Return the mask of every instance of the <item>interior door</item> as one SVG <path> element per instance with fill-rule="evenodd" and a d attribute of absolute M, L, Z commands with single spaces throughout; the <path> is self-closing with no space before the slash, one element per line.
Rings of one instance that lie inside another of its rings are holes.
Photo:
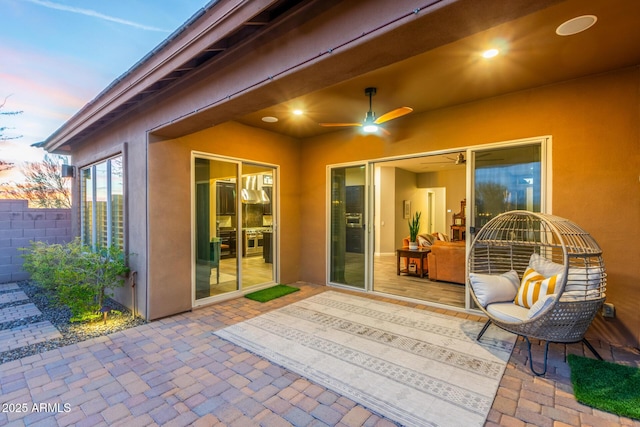
<path fill-rule="evenodd" d="M 329 179 L 330 192 L 329 207 L 329 270 L 328 274 L 330 283 L 365 289 L 366 265 L 367 203 L 367 169 L 365 165 L 352 165 L 354 166 L 335 167 L 331 168 Z"/>

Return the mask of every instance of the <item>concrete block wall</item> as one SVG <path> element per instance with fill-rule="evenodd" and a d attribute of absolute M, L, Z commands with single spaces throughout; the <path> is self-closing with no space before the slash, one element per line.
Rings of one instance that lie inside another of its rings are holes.
<path fill-rule="evenodd" d="M 21 256 L 22 252 L 20 248 L 30 247 L 30 241 L 44 241 L 50 243 L 65 243 L 72 240 L 71 229 L 71 209 L 57 209 L 29 208 L 27 200 L 0 200 L 0 283 L 4 283 L 29 279 L 29 274 L 22 269 L 23 260 Z"/>

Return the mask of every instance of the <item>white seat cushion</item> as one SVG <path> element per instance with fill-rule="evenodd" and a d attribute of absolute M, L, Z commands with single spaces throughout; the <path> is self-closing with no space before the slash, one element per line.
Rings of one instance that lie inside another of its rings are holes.
<path fill-rule="evenodd" d="M 486 308 L 487 312 L 497 319 L 509 322 L 520 322 L 528 320 L 529 309 L 515 304 L 512 302 L 501 302 L 489 304 Z"/>

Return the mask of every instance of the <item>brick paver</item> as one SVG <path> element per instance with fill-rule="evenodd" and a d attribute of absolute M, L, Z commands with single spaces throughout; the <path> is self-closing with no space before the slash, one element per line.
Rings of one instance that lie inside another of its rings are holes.
<path fill-rule="evenodd" d="M 4 330 L 0 330 L 0 352 L 11 350 L 33 344 L 63 337 L 56 327 L 48 321 L 42 321 L 36 323 L 24 325 Z"/>
<path fill-rule="evenodd" d="M 36 306 L 32 302 L 27 304 L 7 307 L 0 309 L 0 323 L 10 322 L 11 321 L 28 318 L 28 317 L 37 316 L 42 314 Z"/>
<path fill-rule="evenodd" d="M 17 360 L 0 365 L 0 405 L 8 410 L 0 411 L 0 425 L 99 425 L 148 426 L 155 425 L 178 426 L 197 425 L 264 426 L 393 426 L 393 422 L 340 395 L 217 337 L 213 331 L 330 289 L 323 286 L 300 284 L 301 291 L 263 304 L 243 298 L 228 301 L 113 334 Z M 584 352 L 581 345 L 552 345 L 549 374 L 542 378 L 532 376 L 526 364 L 526 344 L 519 338 L 485 425 L 525 426 L 532 425 L 566 426 L 595 425 L 640 426 L 640 422 L 622 418 L 589 408 L 576 402 L 571 390 L 564 354 Z M 638 354 L 624 349 L 610 348 L 605 343 L 597 343 L 606 358 L 638 364 Z M 415 304 L 370 296 L 415 308 Z M 480 320 L 478 316 L 449 312 L 449 314 Z M 33 412 L 34 405 L 44 404 L 43 411 Z M 16 404 L 28 411 L 19 413 Z M 424 308 L 445 313 L 442 309 Z"/>
<path fill-rule="evenodd" d="M 19 290 L 20 289 L 18 285 L 15 283 L 3 283 L 5 284 L 0 284 L 0 292 L 8 291 Z"/>
<path fill-rule="evenodd" d="M 22 291 L 16 291 L 12 292 L 0 293 L 0 304 L 6 304 L 21 301 L 27 300 L 28 298 L 26 294 Z"/>

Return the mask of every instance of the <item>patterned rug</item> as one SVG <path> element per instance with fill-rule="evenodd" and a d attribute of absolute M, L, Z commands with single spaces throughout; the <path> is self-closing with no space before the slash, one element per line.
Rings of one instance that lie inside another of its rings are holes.
<path fill-rule="evenodd" d="M 333 291 L 329 291 L 215 332 L 222 338 L 228 340 L 355 401 L 374 411 L 403 425 L 412 426 L 482 426 L 492 405 L 497 388 L 514 345 L 516 336 L 493 327 L 488 329 L 480 343 L 474 339 L 481 328 L 481 323 Z"/>

